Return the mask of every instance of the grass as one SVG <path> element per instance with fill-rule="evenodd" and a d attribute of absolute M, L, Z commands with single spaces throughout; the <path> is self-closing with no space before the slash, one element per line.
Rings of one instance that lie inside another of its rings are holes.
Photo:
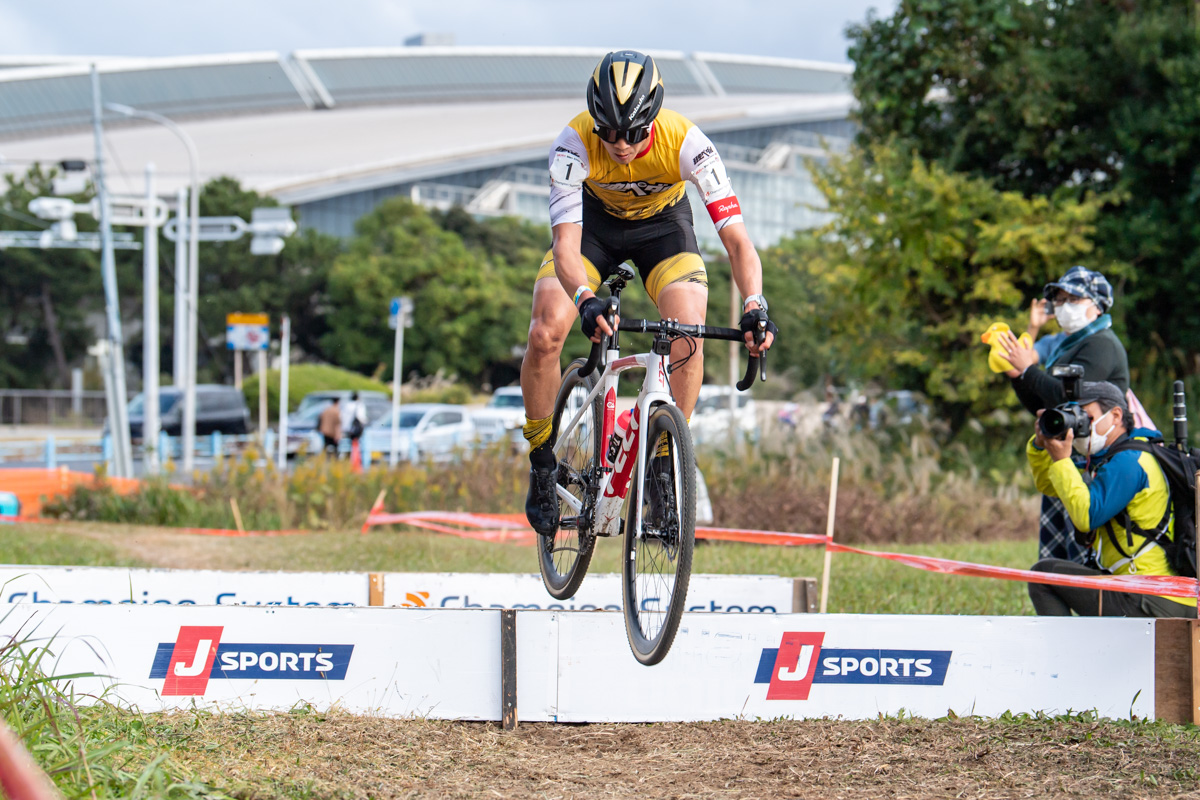
<path fill-rule="evenodd" d="M 221 798 L 207 786 L 184 776 L 155 739 L 153 718 L 113 706 L 102 698 L 81 698 L 74 693 L 72 679 L 91 676 L 57 676 L 52 672 L 57 643 L 43 640 L 41 631 L 23 631 L 0 646 L 0 715 L 65 797 L 118 798 Z"/>
<path fill-rule="evenodd" d="M 312 533 L 281 537 L 224 538 L 198 536 L 160 528 L 73 522 L 13 525 L 0 530 L 0 550 L 17 549 L 23 539 L 37 537 L 38 547 L 25 549 L 20 563 L 187 567 L 244 570 L 445 572 L 537 572 L 533 548 L 489 543 L 399 529 L 377 528 L 365 537 L 356 531 Z M 833 560 L 829 610 L 844 613 L 984 614 L 1032 614 L 1022 583 L 927 573 L 874 557 L 838 553 Z M 821 547 L 779 547 L 716 542 L 697 546 L 694 573 L 763 574 L 820 578 L 823 556 Z M 894 545 L 885 549 L 1002 566 L 1026 568 L 1036 560 L 1035 540 Z M 620 540 L 600 540 L 591 568 L 592 573 L 620 571 Z M 79 560 L 82 551 L 90 553 L 87 562 Z"/>
<path fill-rule="evenodd" d="M 20 525 L 0 525 L 0 564 L 49 564 L 65 566 L 139 566 L 133 560 L 121 557 L 119 548 L 107 542 L 90 539 L 57 530 L 50 526 L 24 524 Z"/>

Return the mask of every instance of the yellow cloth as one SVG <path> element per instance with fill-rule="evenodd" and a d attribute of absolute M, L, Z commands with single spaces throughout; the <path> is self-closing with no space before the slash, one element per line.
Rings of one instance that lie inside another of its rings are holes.
<path fill-rule="evenodd" d="M 1010 325 L 1002 322 L 992 324 L 981 336 L 981 341 L 985 344 L 989 344 L 991 348 L 988 357 L 988 364 L 991 370 L 996 373 L 1003 373 L 1013 369 L 1013 365 L 1006 358 L 1006 352 L 1002 344 L 999 334 L 1011 331 Z M 1019 336 L 1018 343 L 1025 348 L 1033 348 L 1033 339 L 1027 331 Z"/>

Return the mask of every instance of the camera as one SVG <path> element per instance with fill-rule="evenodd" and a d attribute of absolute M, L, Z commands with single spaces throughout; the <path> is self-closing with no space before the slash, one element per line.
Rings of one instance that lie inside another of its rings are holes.
<path fill-rule="evenodd" d="M 1076 438 L 1088 437 L 1091 431 L 1091 419 L 1077 402 L 1079 382 L 1083 375 L 1084 371 L 1083 366 L 1073 365 L 1051 367 L 1050 375 L 1063 381 L 1066 402 L 1054 408 L 1045 410 L 1039 421 L 1039 428 L 1045 437 L 1055 439 L 1064 438 L 1068 431 L 1073 431 Z"/>

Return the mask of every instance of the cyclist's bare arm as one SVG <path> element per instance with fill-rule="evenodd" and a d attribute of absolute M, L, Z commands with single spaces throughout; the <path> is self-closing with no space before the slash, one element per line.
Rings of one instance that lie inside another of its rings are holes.
<path fill-rule="evenodd" d="M 713 143 L 700 129 L 693 127 L 687 132 L 680 150 L 680 174 L 687 177 L 699 191 L 709 215 L 729 256 L 733 278 L 743 297 L 762 294 L 762 271 L 760 259 L 745 227 L 739 203 L 719 153 Z M 752 334 L 746 333 L 747 345 L 752 355 L 757 356 L 771 346 L 774 336 L 768 331 L 762 345 L 754 344 Z M 746 311 L 760 307 L 753 301 L 746 306 Z"/>
<path fill-rule="evenodd" d="M 739 222 L 721 227 L 718 234 L 729 256 L 733 279 L 743 297 L 762 294 L 762 269 L 760 259 L 743 223 Z M 774 338 L 773 334 L 768 331 L 764 342 L 760 345 L 754 344 L 752 334 L 746 333 L 747 347 L 752 355 L 756 356 L 770 348 Z M 745 310 L 752 310 L 759 307 L 758 302 L 752 300 L 746 305 Z"/>

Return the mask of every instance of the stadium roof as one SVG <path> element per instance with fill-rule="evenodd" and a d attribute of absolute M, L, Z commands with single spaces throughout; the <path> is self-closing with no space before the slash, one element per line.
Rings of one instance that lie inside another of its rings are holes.
<path fill-rule="evenodd" d="M 235 176 L 248 188 L 273 194 L 283 202 L 300 203 L 360 190 L 541 157 L 566 120 L 582 109 L 582 87 L 604 50 L 575 48 L 410 47 L 406 48 L 305 51 L 158 59 L 101 59 L 96 62 L 104 100 L 162 114 L 178 121 L 197 144 L 202 181 L 221 175 Z M 712 133 L 810 120 L 845 119 L 852 106 L 849 66 L 729 55 L 654 52 L 667 86 L 667 103 Z M 12 58 L 0 61 L 0 172 L 21 172 L 34 161 L 51 164 L 67 158 L 92 159 L 90 63 L 86 59 Z M 180 143 L 161 126 L 105 117 L 110 188 L 117 193 L 141 193 L 143 164 L 152 160 L 159 169 L 159 192 L 169 192 L 187 181 L 187 163 Z"/>

